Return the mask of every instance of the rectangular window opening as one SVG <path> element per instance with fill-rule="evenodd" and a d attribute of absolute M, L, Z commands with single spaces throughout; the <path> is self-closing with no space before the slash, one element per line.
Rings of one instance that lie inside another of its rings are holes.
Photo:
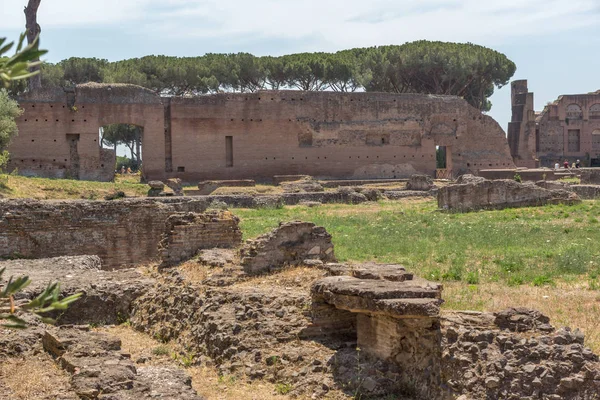
<path fill-rule="evenodd" d="M 178 166 L 177 168 L 177 172 L 185 172 L 185 167 L 182 166 Z"/>
<path fill-rule="evenodd" d="M 226 136 L 226 167 L 233 167 L 233 137 L 231 136 Z"/>

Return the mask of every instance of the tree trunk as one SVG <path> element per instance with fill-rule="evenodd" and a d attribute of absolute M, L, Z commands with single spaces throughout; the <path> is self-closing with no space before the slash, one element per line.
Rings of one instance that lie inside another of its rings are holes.
<path fill-rule="evenodd" d="M 26 18 L 26 23 L 28 45 L 29 43 L 30 45 L 41 32 L 41 28 L 37 21 L 37 12 L 41 2 L 41 0 L 29 0 L 27 5 L 24 10 Z M 29 90 L 33 91 L 37 90 L 41 88 L 41 75 L 37 74 L 29 78 Z M 31 71 L 39 70 L 39 66 L 31 68 Z M 38 59 L 31 61 L 39 61 L 39 57 Z"/>
<path fill-rule="evenodd" d="M 141 129 L 139 128 L 137 129 L 136 142 L 136 153 L 137 161 L 136 159 L 137 164 L 137 168 L 139 168 L 141 163 L 141 156 L 140 152 L 141 148 Z"/>

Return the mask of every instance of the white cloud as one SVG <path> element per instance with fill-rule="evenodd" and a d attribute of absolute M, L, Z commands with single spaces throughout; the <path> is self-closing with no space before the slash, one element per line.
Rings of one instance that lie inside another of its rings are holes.
<path fill-rule="evenodd" d="M 509 37 L 541 35 L 597 24 L 600 18 L 597 0 L 374 0 L 367 2 L 359 0 L 102 0 L 42 0 L 38 19 L 43 28 L 97 26 L 127 23 L 136 30 L 176 38 L 202 38 L 206 39 L 255 37 L 269 39 L 315 37 L 323 38 L 324 50 L 401 42 L 419 39 L 432 39 L 452 41 L 497 42 Z M 13 29 L 24 25 L 23 8 L 27 0 L 0 0 L 6 28 Z"/>

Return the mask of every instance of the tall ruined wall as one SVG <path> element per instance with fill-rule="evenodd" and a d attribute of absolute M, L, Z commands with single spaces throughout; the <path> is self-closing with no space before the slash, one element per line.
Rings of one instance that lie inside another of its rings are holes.
<path fill-rule="evenodd" d="M 536 117 L 534 109 L 534 94 L 528 91 L 527 80 L 518 80 L 511 82 L 511 93 L 512 115 L 511 121 L 508 126 L 508 140 L 512 156 L 515 162 L 518 167 L 536 167 L 535 156 L 536 130 Z"/>
<path fill-rule="evenodd" d="M 492 167 L 514 167 L 504 132 L 492 118 L 483 115 L 458 97 L 409 94 L 359 93 L 346 94 L 329 92 L 269 91 L 246 94 L 221 94 L 187 98 L 160 98 L 148 90 L 130 85 L 87 84 L 77 86 L 73 92 L 44 92 L 19 100 L 26 112 L 18 121 L 20 135 L 11 146 L 12 159 L 10 166 L 28 174 L 105 180 L 112 175 L 112 167 L 102 156 L 98 142 L 98 128 L 109 123 L 128 123 L 143 126 L 142 154 L 144 173 L 147 179 L 180 178 L 187 182 L 215 179 L 271 179 L 273 175 L 304 174 L 327 178 L 401 178 L 417 173 L 433 175 L 436 169 L 436 146 L 447 146 L 447 167 L 457 174 Z"/>
<path fill-rule="evenodd" d="M 435 145 L 447 146 L 450 154 L 449 167 L 457 171 L 474 171 L 485 168 L 514 166 L 504 133 L 495 121 L 468 105 L 464 100 L 452 96 L 403 95 L 376 93 L 346 93 L 281 91 L 246 94 L 222 94 L 192 98 L 172 98 L 171 103 L 171 140 L 173 175 L 187 181 L 210 179 L 270 178 L 274 175 L 289 174 L 305 174 L 328 178 L 393 178 L 406 177 L 416 173 L 434 174 L 436 168 Z"/>
<path fill-rule="evenodd" d="M 114 123 L 128 123 L 144 127 L 142 150 L 147 173 L 158 178 L 163 178 L 165 171 L 164 108 L 159 97 L 148 90 L 130 85 L 109 85 L 87 84 L 78 86 L 70 92 L 59 89 L 43 91 L 27 95 L 18 100 L 24 113 L 17 121 L 19 133 L 10 146 L 11 159 L 8 166 L 9 170 L 17 169 L 22 174 L 48 177 L 106 181 L 112 180 L 114 176 L 115 161 L 114 151 L 101 149 L 99 142 L 99 127 Z"/>
<path fill-rule="evenodd" d="M 0 258 L 38 258 L 73 255 L 97 255 L 101 257 L 104 266 L 109 268 L 146 262 L 158 257 L 158 245 L 165 230 L 165 226 L 168 216 L 178 212 L 203 212 L 206 207 L 205 201 L 186 199 L 161 201 L 146 199 L 115 201 L 45 201 L 23 200 L 0 200 Z M 220 224 L 212 224 L 210 228 Z"/>

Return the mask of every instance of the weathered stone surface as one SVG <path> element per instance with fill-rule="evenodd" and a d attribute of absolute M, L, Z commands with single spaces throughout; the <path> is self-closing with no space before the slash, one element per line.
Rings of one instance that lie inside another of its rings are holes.
<path fill-rule="evenodd" d="M 165 233 L 159 245 L 159 251 L 162 261 L 161 266 L 166 267 L 191 258 L 196 255 L 199 250 L 217 247 L 232 248 L 241 244 L 242 234 L 239 228 L 239 219 L 229 211 L 223 210 L 210 210 L 203 213 L 184 213 L 174 214 L 168 217 L 166 222 Z"/>
<path fill-rule="evenodd" d="M 600 185 L 600 168 L 583 168 L 576 171 L 580 176 L 580 183 L 583 185 Z"/>
<path fill-rule="evenodd" d="M 90 332 L 85 329 L 62 328 L 47 330 L 44 335 L 43 340 L 44 349 L 56 357 L 58 364 L 72 375 L 71 380 L 71 385 L 74 391 L 83 399 L 93 399 L 98 398 L 131 400 L 145 398 L 158 398 L 176 400 L 201 400 L 192 388 L 189 376 L 176 368 L 152 367 L 143 367 L 138 371 L 129 355 L 121 351 L 121 342 L 118 338 L 102 333 Z"/>
<path fill-rule="evenodd" d="M 274 176 L 273 177 L 273 182 L 275 185 L 279 185 L 284 182 L 289 182 L 303 180 L 311 179 L 312 177 L 308 175 L 276 175 Z"/>
<path fill-rule="evenodd" d="M 183 187 L 181 179 L 177 178 L 171 178 L 166 180 L 165 184 L 172 190 L 175 196 L 183 196 L 184 194 Z"/>
<path fill-rule="evenodd" d="M 578 195 L 582 199 L 587 199 L 591 200 L 595 199 L 600 198 L 600 185 L 595 185 L 583 184 L 581 185 L 570 185 L 569 189 Z"/>
<path fill-rule="evenodd" d="M 17 300 L 33 299 L 43 291 L 50 282 L 60 282 L 61 296 L 63 297 L 82 292 L 83 296 L 59 314 L 59 323 L 118 323 L 127 319 L 131 311 L 133 301 L 140 296 L 154 284 L 154 280 L 143 275 L 135 270 L 106 271 L 101 269 L 100 260 L 97 256 L 79 256 L 29 260 L 20 259 L 0 262 L 0 268 L 6 268 L 5 275 L 10 276 L 28 276 L 33 282 L 16 296 Z"/>
<path fill-rule="evenodd" d="M 383 196 L 389 200 L 398 200 L 411 197 L 426 197 L 435 196 L 438 192 L 433 190 L 431 191 L 423 191 L 401 190 L 387 190 L 383 192 Z"/>
<path fill-rule="evenodd" d="M 232 249 L 215 248 L 211 249 L 200 250 L 198 253 L 198 263 L 204 265 L 211 267 L 224 267 L 232 264 L 236 261 L 237 257 L 236 250 Z"/>
<path fill-rule="evenodd" d="M 442 379 L 447 383 L 445 395 L 450 398 L 461 395 L 469 399 L 539 399 L 594 399 L 600 388 L 600 364 L 597 356 L 583 346 L 583 333 L 566 328 L 555 331 L 548 323 L 548 318 L 535 310 L 522 309 L 510 309 L 496 313 L 462 312 L 447 312 L 442 314 L 443 349 L 442 360 Z"/>
<path fill-rule="evenodd" d="M 536 182 L 536 185 L 543 188 L 550 190 L 565 190 L 572 191 L 569 184 L 565 182 L 557 181 L 541 180 Z"/>
<path fill-rule="evenodd" d="M 148 182 L 148 187 L 149 185 L 151 189 L 160 190 L 162 191 L 164 189 L 165 185 L 162 181 L 153 180 Z"/>
<path fill-rule="evenodd" d="M 427 175 L 412 175 L 407 183 L 406 188 L 407 190 L 422 191 L 428 191 L 436 187 L 431 177 Z"/>
<path fill-rule="evenodd" d="M 163 196 L 165 195 L 164 188 L 165 184 L 161 181 L 155 181 L 149 181 L 148 184 L 150 188 L 147 194 L 149 198 L 150 197 L 156 197 Z"/>
<path fill-rule="evenodd" d="M 256 184 L 254 180 L 210 180 L 208 181 L 202 181 L 198 183 L 199 195 L 208 195 L 220 187 L 254 187 Z"/>
<path fill-rule="evenodd" d="M 87 254 L 99 256 L 107 269 L 129 266 L 151 261 L 158 257 L 158 246 L 165 229 L 165 223 L 169 215 L 181 212 L 192 212 L 201 213 L 205 211 L 209 203 L 206 198 L 173 197 L 161 199 L 125 199 L 117 201 L 44 201 L 14 199 L 10 200 L 0 200 L 0 257 L 13 258 L 43 258 L 61 256 L 71 256 Z"/>
<path fill-rule="evenodd" d="M 268 272 L 288 265 L 299 264 L 306 259 L 319 259 L 325 262 L 335 261 L 334 250 L 331 237 L 323 227 L 319 227 L 310 222 L 297 221 L 282 224 L 270 233 L 261 236 L 256 239 L 247 241 L 240 251 L 242 265 L 247 274 L 259 274 Z"/>
<path fill-rule="evenodd" d="M 315 180 L 311 177 L 307 177 L 302 179 L 294 181 L 285 181 L 280 183 L 280 185 L 286 193 L 291 193 L 314 192 L 323 192 L 324 190 L 323 186 L 319 182 Z"/>
<path fill-rule="evenodd" d="M 445 210 L 465 211 L 483 209 L 498 209 L 510 207 L 538 206 L 546 204 L 555 204 L 559 203 L 572 204 L 580 202 L 579 198 L 576 194 L 563 190 L 549 190 L 539 187 L 532 183 L 519 183 L 513 180 L 498 180 L 490 181 L 483 178 L 464 175 L 454 184 L 438 189 L 438 208 Z"/>
<path fill-rule="evenodd" d="M 312 287 L 313 309 L 313 323 L 325 334 L 336 335 L 336 329 L 349 332 L 354 326 L 350 315 L 356 315 L 357 346 L 368 355 L 397 365 L 402 370 L 397 379 L 403 382 L 412 382 L 418 395 L 423 398 L 440 398 L 439 386 L 441 382 L 441 333 L 439 327 L 439 317 L 442 285 L 422 280 L 413 280 L 412 274 L 408 274 L 402 266 L 389 264 L 381 265 L 370 263 L 364 265 L 350 266 L 327 264 L 324 268 L 335 272 L 336 276 L 326 277 L 314 283 Z"/>

